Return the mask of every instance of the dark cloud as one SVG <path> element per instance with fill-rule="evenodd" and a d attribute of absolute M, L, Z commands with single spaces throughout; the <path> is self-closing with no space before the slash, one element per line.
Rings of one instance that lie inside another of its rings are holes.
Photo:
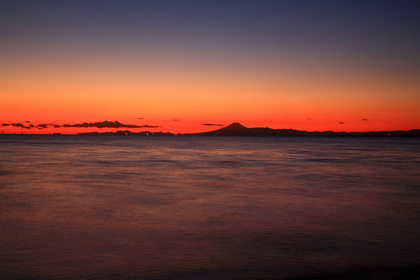
<path fill-rule="evenodd" d="M 312 120 L 312 118 L 306 118 L 306 120 Z"/>
<path fill-rule="evenodd" d="M 87 128 L 91 127 L 102 128 L 156 128 L 161 126 L 147 125 L 143 125 L 125 124 L 115 121 L 92 122 L 88 122 L 72 124 L 55 124 L 51 123 L 47 124 L 39 124 L 35 125 L 27 121 L 25 122 L 30 124 L 27 126 L 21 123 L 4 123 L 0 126 L 8 126 L 19 127 L 23 129 L 30 129 L 34 128 L 39 129 L 46 129 L 51 127 L 56 128 L 63 128 L 61 127 L 68 128 L 72 127 Z"/>
<path fill-rule="evenodd" d="M 136 119 L 142 120 L 145 118 L 142 117 L 140 117 Z"/>
<path fill-rule="evenodd" d="M 24 125 L 21 123 L 11 123 L 12 126 L 17 127 L 23 128 L 26 129 L 31 129 L 29 127 Z"/>
<path fill-rule="evenodd" d="M 31 121 L 25 121 L 25 123 L 31 123 Z"/>
<path fill-rule="evenodd" d="M 161 126 L 146 125 L 141 125 L 143 126 L 137 126 L 135 127 L 142 128 L 157 128 Z"/>
<path fill-rule="evenodd" d="M 173 119 L 173 121 L 179 121 L 179 119 Z"/>
<path fill-rule="evenodd" d="M 49 127 L 51 125 L 49 124 L 40 124 L 36 125 L 36 128 L 41 129 L 45 129 Z"/>
<path fill-rule="evenodd" d="M 156 128 L 160 126 L 143 125 L 125 124 L 124 124 L 117 121 L 105 121 L 101 122 L 97 122 L 89 123 L 88 122 L 73 124 L 65 124 L 61 126 L 64 127 L 82 127 L 87 128 L 91 127 L 102 128 Z"/>
<path fill-rule="evenodd" d="M 138 128 L 158 128 L 162 126 L 154 125 L 142 125 L 140 126 L 135 126 Z"/>
<path fill-rule="evenodd" d="M 201 125 L 208 126 L 224 126 L 221 124 L 216 124 L 208 123 L 204 123 Z"/>
<path fill-rule="evenodd" d="M 340 125 L 344 124 L 344 122 L 339 122 Z"/>
<path fill-rule="evenodd" d="M 369 120 L 365 118 L 361 119 L 364 121 L 368 121 Z"/>

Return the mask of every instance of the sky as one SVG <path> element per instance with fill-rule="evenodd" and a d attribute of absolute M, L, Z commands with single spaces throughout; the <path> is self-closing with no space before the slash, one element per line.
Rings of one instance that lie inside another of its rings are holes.
<path fill-rule="evenodd" d="M 367 131 L 420 129 L 420 1 L 391 0 L 329 1 L 280 0 L 230 1 L 160 1 L 76 1 L 40 1 L 2 0 L 0 4 L 0 133 L 71 133 L 120 130 L 189 133 L 208 131 L 237 122 L 249 127 L 288 128 L 311 131 Z"/>

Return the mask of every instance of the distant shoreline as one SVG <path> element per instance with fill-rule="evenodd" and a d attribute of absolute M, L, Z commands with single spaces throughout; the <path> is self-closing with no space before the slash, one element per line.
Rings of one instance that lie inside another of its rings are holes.
<path fill-rule="evenodd" d="M 309 131 L 290 129 L 275 129 L 267 127 L 260 127 L 248 128 L 239 123 L 235 122 L 225 127 L 212 131 L 193 133 L 183 133 L 159 132 L 145 131 L 135 132 L 128 130 L 122 130 L 103 132 L 96 131 L 90 132 L 83 132 L 75 134 L 57 133 L 22 133 L 1 133 L 0 135 L 21 135 L 19 134 L 28 135 L 129 135 L 152 136 L 271 136 L 315 136 L 328 137 L 332 136 L 334 137 L 338 136 L 343 137 L 420 137 L 420 129 L 386 131 L 345 132 L 345 131 L 338 132 L 332 131 Z M 110 128 L 113 126 L 104 126 L 103 128 Z"/>
<path fill-rule="evenodd" d="M 64 134 L 60 133 L 46 134 L 28 134 L 20 133 L 24 135 L 128 135 L 151 136 L 264 136 L 268 137 L 279 136 L 314 136 L 329 137 L 333 136 L 348 137 L 420 137 L 420 129 L 415 129 L 404 131 L 400 130 L 394 131 L 379 131 L 357 132 L 345 132 L 323 131 L 304 131 L 292 129 L 274 129 L 266 127 L 262 127 L 248 128 L 236 122 L 224 127 L 213 131 L 196 133 L 184 133 L 156 132 L 147 131 L 135 132 L 128 130 L 120 130 L 113 132 L 86 132 L 75 134 Z M 4 135 L 20 135 L 18 134 L 1 134 Z"/>
<path fill-rule="evenodd" d="M 114 132 L 90 132 L 74 134 L 57 133 L 53 134 L 9 133 L 0 134 L 6 136 L 140 136 L 144 137 L 157 136 L 161 136 L 178 137 L 176 136 L 194 137 L 198 136 L 203 137 L 262 137 L 266 138 L 277 137 L 338 137 L 353 138 L 351 137 L 360 138 L 366 137 L 383 138 L 415 138 L 420 137 L 420 132 L 416 129 L 413 133 L 412 131 L 368 132 L 305 132 L 301 134 L 285 135 L 259 135 L 255 134 L 249 135 L 206 135 L 203 133 L 175 134 L 171 133 L 151 132 L 147 135 L 141 132 L 137 132 L 121 133 L 120 131 Z"/>

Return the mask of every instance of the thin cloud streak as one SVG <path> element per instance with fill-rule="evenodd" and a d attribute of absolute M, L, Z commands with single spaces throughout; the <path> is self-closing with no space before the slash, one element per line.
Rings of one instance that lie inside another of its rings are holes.
<path fill-rule="evenodd" d="M 14 127 L 19 127 L 25 129 L 30 129 L 30 127 L 26 126 L 21 123 L 12 123 L 10 124 Z"/>
<path fill-rule="evenodd" d="M 56 128 L 94 128 L 92 127 L 99 128 L 157 128 L 161 126 L 149 125 L 143 125 L 125 124 L 118 121 L 103 121 L 101 122 L 89 122 L 70 124 L 55 124 L 51 123 L 47 124 L 41 124 L 35 125 L 31 124 L 27 126 L 21 123 L 4 123 L 0 125 L 5 127 L 8 126 L 19 127 L 23 129 L 30 129 L 34 128 L 41 129 L 46 129 L 51 127 Z"/>
<path fill-rule="evenodd" d="M 156 128 L 160 126 L 143 125 L 125 124 L 121 123 L 118 121 L 104 121 L 102 122 L 97 122 L 89 123 L 85 122 L 81 124 L 80 123 L 72 124 L 65 124 L 61 126 L 64 127 L 82 127 L 89 128 L 87 127 L 106 128 Z"/>
<path fill-rule="evenodd" d="M 224 126 L 222 124 L 218 124 L 206 123 L 202 123 L 203 126 Z"/>

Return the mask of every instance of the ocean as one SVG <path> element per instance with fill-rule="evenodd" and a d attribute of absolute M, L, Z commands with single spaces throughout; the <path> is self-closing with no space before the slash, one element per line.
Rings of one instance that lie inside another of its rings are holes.
<path fill-rule="evenodd" d="M 374 270 L 389 267 L 411 267 L 420 265 L 420 138 L 352 137 L 214 137 L 178 136 L 0 135 L 0 279 L 280 279 L 361 270 Z"/>

